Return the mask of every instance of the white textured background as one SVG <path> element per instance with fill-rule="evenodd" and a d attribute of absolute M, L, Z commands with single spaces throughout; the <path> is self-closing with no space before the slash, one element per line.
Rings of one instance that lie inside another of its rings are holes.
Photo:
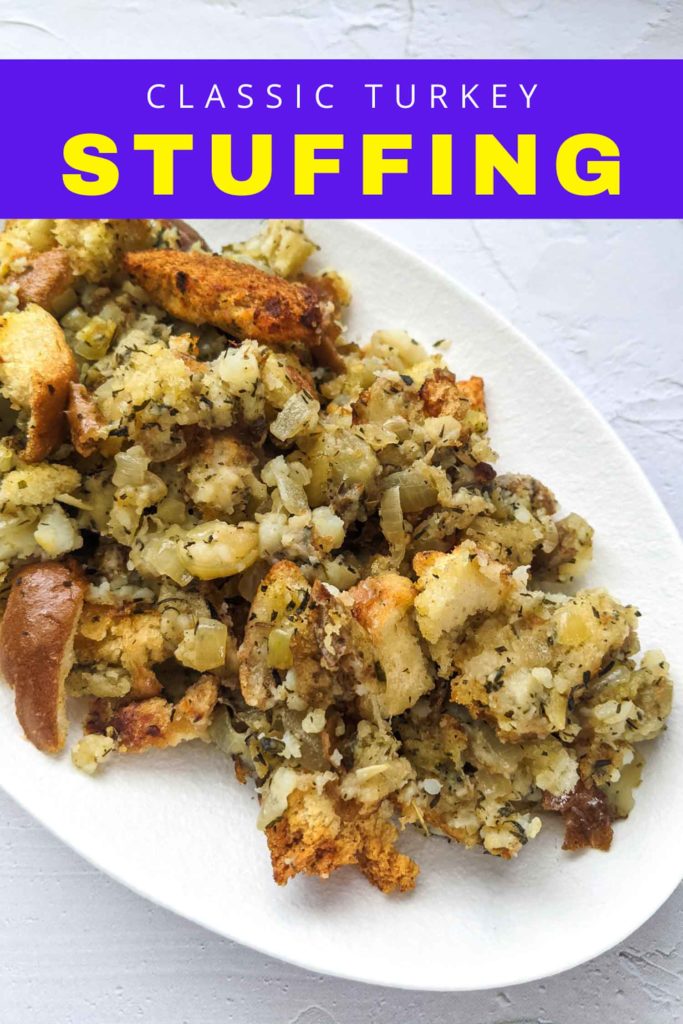
<path fill-rule="evenodd" d="M 555 978 L 505 991 L 454 995 L 402 993 L 327 979 L 270 960 L 214 936 L 147 903 L 96 872 L 0 793 L 0 1024 L 344 1024 L 566 1024 L 677 1024 L 683 1016 L 683 895 L 681 890 L 627 943 L 586 966 Z M 679 526 L 683 523 L 683 226 L 677 222 L 386 222 L 375 226 L 442 267 L 486 299 L 549 353 L 603 412 L 639 460 Z M 146 0 L 111 0 L 105 5 L 86 0 L 0 0 L 0 56 L 5 57 L 257 57 L 683 57 L 683 4 L 678 0 L 471 0 L 387 0 L 374 4 L 355 0 L 186 0 L 179 6 Z"/>

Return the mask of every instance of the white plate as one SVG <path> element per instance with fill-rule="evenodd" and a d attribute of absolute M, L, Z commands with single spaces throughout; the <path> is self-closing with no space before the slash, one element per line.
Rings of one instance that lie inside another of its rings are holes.
<path fill-rule="evenodd" d="M 231 768 L 218 752 L 201 744 L 116 761 L 94 779 L 73 770 L 68 756 L 46 758 L 21 738 L 9 689 L 0 685 L 0 782 L 13 797 L 84 857 L 140 894 L 222 935 L 301 966 L 362 981 L 416 989 L 467 990 L 516 984 L 571 968 L 623 940 L 659 907 L 681 879 L 683 788 L 679 774 L 683 719 L 679 701 L 667 732 L 652 748 L 630 820 L 617 824 L 611 853 L 563 854 L 559 825 L 548 820 L 540 836 L 512 864 L 409 831 L 403 844 L 423 868 L 416 891 L 407 897 L 386 898 L 347 868 L 325 883 L 300 877 L 281 890 L 272 882 L 265 840 L 253 827 L 258 807 L 251 786 L 238 786 Z M 322 248 L 322 263 L 343 269 L 355 289 L 350 334 L 365 339 L 377 327 L 402 327 L 425 342 L 451 336 L 455 343 L 448 358 L 458 375 L 481 374 L 486 380 L 493 441 L 504 469 L 532 472 L 556 491 L 565 509 L 583 513 L 596 529 L 595 562 L 588 583 L 604 583 L 619 597 L 640 606 L 643 645 L 662 646 L 680 680 L 683 555 L 676 531 L 647 481 L 614 434 L 577 391 L 526 339 L 461 287 L 405 251 L 350 222 L 316 222 L 308 226 Z M 254 225 L 241 222 L 197 222 L 214 245 L 246 236 Z"/>

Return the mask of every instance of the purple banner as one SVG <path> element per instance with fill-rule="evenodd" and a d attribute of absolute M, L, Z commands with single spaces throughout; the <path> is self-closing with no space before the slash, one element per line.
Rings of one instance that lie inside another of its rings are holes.
<path fill-rule="evenodd" d="M 683 143 L 679 129 L 683 61 L 143 61 L 1 61 L 0 70 L 6 97 L 0 177 L 1 216 L 122 216 L 455 217 L 682 218 L 681 174 Z"/>

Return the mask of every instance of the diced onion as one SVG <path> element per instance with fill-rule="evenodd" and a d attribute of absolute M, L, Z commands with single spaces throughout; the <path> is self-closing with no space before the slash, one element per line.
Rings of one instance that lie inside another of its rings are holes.
<path fill-rule="evenodd" d="M 127 450 L 119 453 L 115 457 L 116 466 L 112 480 L 116 488 L 141 486 L 145 481 L 149 460 L 141 446 L 135 445 Z"/>
<path fill-rule="evenodd" d="M 419 469 L 409 469 L 393 474 L 387 478 L 387 483 L 399 487 L 401 508 L 406 513 L 420 512 L 432 506 L 436 503 L 438 495 L 435 487 Z"/>
<path fill-rule="evenodd" d="M 302 391 L 291 396 L 270 427 L 271 434 L 280 441 L 286 441 L 303 432 L 310 434 L 317 424 L 320 404 Z"/>
<path fill-rule="evenodd" d="M 178 661 L 190 668 L 203 672 L 219 668 L 225 664 L 228 637 L 227 628 L 224 623 L 208 618 L 200 618 L 194 629 L 185 629 L 181 643 L 176 647 L 175 656 Z"/>
<path fill-rule="evenodd" d="M 293 657 L 291 649 L 291 631 L 277 627 L 270 631 L 268 638 L 268 666 L 280 670 L 285 670 L 291 667 L 293 663 Z"/>
<path fill-rule="evenodd" d="M 406 542 L 403 520 L 399 486 L 394 486 L 384 491 L 381 498 L 380 507 L 380 523 L 383 534 L 392 547 L 404 547 Z"/>

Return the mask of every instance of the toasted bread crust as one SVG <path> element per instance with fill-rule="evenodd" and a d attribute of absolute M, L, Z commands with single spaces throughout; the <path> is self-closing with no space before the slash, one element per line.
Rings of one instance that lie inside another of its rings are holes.
<path fill-rule="evenodd" d="M 77 370 L 74 358 L 59 324 L 48 312 L 32 302 L 23 311 L 11 313 L 0 319 L 0 379 L 12 406 L 29 412 L 26 447 L 23 453 L 24 461 L 31 463 L 40 461 L 52 452 L 64 439 L 66 428 L 65 408 L 68 400 L 70 382 L 77 380 Z"/>
<path fill-rule="evenodd" d="M 392 572 L 375 577 L 370 577 L 362 581 L 352 590 L 354 600 L 353 615 L 374 640 L 381 636 L 387 626 L 395 624 L 413 605 L 417 591 L 413 583 L 408 579 Z"/>
<path fill-rule="evenodd" d="M 87 726 L 87 732 L 104 734 L 113 731 L 119 753 L 142 753 L 149 749 L 173 747 L 182 742 L 205 737 L 218 696 L 218 683 L 214 676 L 206 674 L 191 686 L 180 700 L 174 704 L 161 697 L 154 697 L 137 702 L 132 702 L 113 709 L 108 701 L 98 700 L 94 702 Z"/>
<path fill-rule="evenodd" d="M 251 338 L 265 343 L 284 344 L 291 342 L 303 342 L 313 347 L 319 346 L 325 315 L 317 295 L 306 285 L 287 281 L 246 264 L 203 253 L 166 250 L 153 250 L 127 254 L 124 259 L 125 268 L 156 302 L 173 315 L 196 325 L 211 324 L 240 339 Z"/>
<path fill-rule="evenodd" d="M 397 829 L 392 823 L 376 814 L 362 817 L 354 805 L 318 797 L 309 792 L 297 790 L 290 796 L 287 811 L 265 830 L 272 863 L 274 879 L 278 885 L 283 885 L 300 873 L 326 878 L 335 870 L 344 866 L 357 865 L 368 880 L 385 894 L 396 891 L 405 892 L 414 888 L 419 869 L 410 858 L 396 850 Z"/>
<path fill-rule="evenodd" d="M 73 284 L 73 273 L 68 255 L 64 249 L 56 248 L 34 255 L 26 270 L 15 278 L 18 288 L 19 303 L 23 307 L 30 303 L 35 303 L 52 314 L 55 302 Z"/>
<path fill-rule="evenodd" d="M 19 571 L 14 578 L 0 632 L 0 670 L 15 691 L 16 713 L 28 739 L 39 749 L 47 753 L 55 753 L 62 749 L 66 735 L 64 683 L 73 661 L 73 640 L 83 605 L 85 582 L 72 565 L 53 562 L 30 565 Z"/>
<path fill-rule="evenodd" d="M 66 412 L 72 443 L 77 452 L 84 457 L 91 455 L 96 449 L 98 440 L 104 435 L 104 423 L 96 404 L 85 387 L 81 384 L 70 382 L 68 404 Z"/>

